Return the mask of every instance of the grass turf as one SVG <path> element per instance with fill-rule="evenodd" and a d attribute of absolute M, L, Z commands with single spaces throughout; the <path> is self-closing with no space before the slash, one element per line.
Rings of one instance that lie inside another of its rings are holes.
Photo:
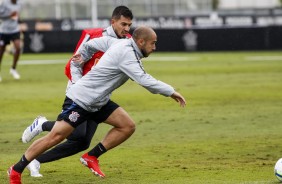
<path fill-rule="evenodd" d="M 182 109 L 174 101 L 169 98 L 151 94 L 141 87 L 130 81 L 115 92 L 112 99 L 126 109 L 136 122 L 137 128 L 133 136 L 123 144 L 100 157 L 100 164 L 102 169 L 108 177 L 102 180 L 92 175 L 88 169 L 79 163 L 79 158 L 82 153 L 52 163 L 42 164 L 41 169 L 44 178 L 31 178 L 25 170 L 22 177 L 23 183 L 33 184 L 40 183 L 66 183 L 77 184 L 98 183 L 109 184 L 115 183 L 130 184 L 167 183 L 171 184 L 228 183 L 278 183 L 273 173 L 274 164 L 282 155 L 281 141 L 282 97 L 282 52 L 238 52 L 190 53 L 156 53 L 144 60 L 144 66 L 147 72 L 159 79 L 172 85 L 186 97 L 188 103 L 186 108 Z M 6 171 L 9 166 L 18 161 L 29 144 L 21 143 L 20 138 L 23 131 L 33 120 L 37 115 L 42 114 L 49 119 L 55 119 L 61 109 L 66 85 L 66 78 L 63 73 L 64 67 L 63 61 L 56 64 L 29 65 L 28 61 L 45 60 L 67 60 L 72 54 L 23 54 L 18 69 L 22 77 L 20 81 L 14 81 L 8 73 L 10 65 L 11 56 L 4 56 L 1 75 L 3 80 L 0 84 L 0 183 L 8 183 Z M 110 126 L 101 123 L 92 141 L 92 146 L 102 139 Z"/>

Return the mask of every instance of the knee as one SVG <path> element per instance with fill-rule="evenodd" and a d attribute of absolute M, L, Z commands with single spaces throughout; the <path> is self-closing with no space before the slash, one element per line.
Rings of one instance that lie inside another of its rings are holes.
<path fill-rule="evenodd" d="M 135 131 L 136 127 L 134 121 L 131 119 L 125 119 L 122 121 L 120 121 L 120 125 L 122 126 L 118 127 L 115 128 L 119 128 L 124 132 L 129 135 L 132 135 Z"/>
<path fill-rule="evenodd" d="M 127 126 L 125 127 L 127 132 L 129 133 L 127 134 L 133 134 L 135 132 L 136 126 L 134 122 L 133 121 L 129 121 L 131 122 L 127 123 Z"/>
<path fill-rule="evenodd" d="M 37 140 L 39 141 L 41 145 L 44 145 L 44 147 L 48 148 L 48 149 L 56 145 L 62 141 L 64 139 L 57 135 L 50 135 L 50 133 L 40 139 Z"/>
<path fill-rule="evenodd" d="M 82 141 L 81 143 L 80 141 L 79 147 L 80 151 L 83 151 L 89 148 L 90 146 L 90 142 L 88 142 Z"/>
<path fill-rule="evenodd" d="M 21 48 L 20 47 L 16 47 L 15 50 L 18 52 L 20 52 Z"/>
<path fill-rule="evenodd" d="M 63 135 L 59 133 L 53 133 L 49 132 L 47 135 L 47 139 L 46 139 L 49 143 L 49 144 L 53 146 L 54 145 L 58 144 L 59 143 L 65 139 L 64 135 Z"/>
<path fill-rule="evenodd" d="M 80 152 L 86 150 L 90 147 L 90 143 L 89 142 L 79 141 L 71 141 L 72 143 L 71 144 L 73 148 L 74 149 L 78 152 Z"/>
<path fill-rule="evenodd" d="M 16 46 L 15 48 L 15 52 L 18 53 L 22 50 L 21 49 L 20 46 Z"/>
<path fill-rule="evenodd" d="M 49 140 L 51 140 L 49 141 L 56 144 L 62 141 L 64 138 L 61 134 L 54 134 L 54 136 L 53 134 Z"/>
<path fill-rule="evenodd" d="M 54 126 L 51 131 L 47 135 L 47 137 L 50 143 L 55 145 L 55 144 L 59 143 L 65 139 L 74 129 L 72 126 L 67 123 L 63 121 L 59 122 L 56 122 Z"/>
<path fill-rule="evenodd" d="M 90 143 L 89 141 L 81 140 L 71 140 L 67 139 L 67 141 L 61 145 L 64 145 L 64 148 L 67 150 L 66 148 L 70 148 L 75 152 L 77 153 L 85 150 L 89 148 L 90 147 Z"/>

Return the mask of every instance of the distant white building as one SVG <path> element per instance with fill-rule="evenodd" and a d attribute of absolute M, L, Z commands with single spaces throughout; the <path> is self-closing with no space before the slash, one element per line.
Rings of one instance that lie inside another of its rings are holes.
<path fill-rule="evenodd" d="M 21 12 L 21 19 L 63 19 L 67 18 L 74 19 L 85 19 L 97 16 L 110 18 L 113 8 L 122 4 L 128 6 L 134 13 L 134 17 L 150 17 L 173 16 L 183 16 L 204 14 L 208 14 L 213 8 L 213 0 L 21 0 L 23 6 Z M 280 0 L 218 0 L 218 9 L 223 10 L 234 10 L 249 9 L 272 8 L 281 7 Z"/>
<path fill-rule="evenodd" d="M 273 8 L 281 6 L 280 1 L 278 0 L 219 0 L 219 9 L 236 9 L 253 8 Z"/>

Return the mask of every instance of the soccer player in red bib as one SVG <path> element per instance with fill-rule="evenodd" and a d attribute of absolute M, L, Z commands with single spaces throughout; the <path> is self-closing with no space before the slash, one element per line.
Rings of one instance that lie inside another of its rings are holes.
<path fill-rule="evenodd" d="M 110 100 L 109 103 L 97 112 L 97 118 L 93 120 L 94 122 L 88 121 L 78 126 L 71 135 L 67 138 L 66 142 L 60 144 L 41 155 L 30 163 L 27 167 L 30 171 L 31 176 L 35 177 L 39 177 L 43 176 L 39 172 L 40 164 L 53 161 L 73 155 L 89 148 L 93 136 L 99 123 L 104 122 L 115 122 L 123 120 L 114 118 L 115 114 L 123 114 L 126 120 L 130 118 L 119 105 Z M 106 36 L 122 39 L 127 39 L 131 37 L 129 31 L 132 23 L 133 15 L 130 9 L 125 6 L 117 6 L 112 13 L 111 26 L 104 29 L 102 28 L 87 29 L 82 31 L 82 34 L 78 42 L 74 54 L 80 49 L 81 45 L 91 39 Z M 70 66 L 71 59 L 67 62 L 65 69 L 65 73 L 69 80 L 67 89 L 89 71 L 92 67 L 96 65 L 104 53 L 102 51 L 98 51 L 93 56 L 83 67 L 81 71 L 77 71 Z M 27 127 L 22 136 L 22 141 L 25 143 L 29 142 L 37 135 L 43 131 L 51 131 L 54 125 L 55 121 L 49 121 L 44 117 L 38 116 L 31 125 Z M 106 150 L 100 142 L 90 153 L 82 156 L 88 159 L 92 159 L 96 161 L 85 166 L 90 168 L 93 173 L 101 177 L 105 176 L 99 167 L 97 158 L 102 154 L 100 150 L 101 145 L 105 153 Z"/>

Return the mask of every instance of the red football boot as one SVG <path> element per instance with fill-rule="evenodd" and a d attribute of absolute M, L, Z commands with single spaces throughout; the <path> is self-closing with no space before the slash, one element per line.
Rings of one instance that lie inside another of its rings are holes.
<path fill-rule="evenodd" d="M 100 177 L 103 178 L 105 177 L 105 174 L 100 170 L 99 163 L 98 159 L 94 156 L 91 156 L 87 154 L 89 153 L 85 153 L 80 159 L 81 163 L 90 169 L 92 173 L 96 174 L 95 175 Z"/>
<path fill-rule="evenodd" d="M 7 171 L 10 183 L 11 184 L 22 184 L 21 181 L 21 173 L 19 173 L 13 169 L 13 166 L 12 166 L 7 170 L 9 171 Z"/>

